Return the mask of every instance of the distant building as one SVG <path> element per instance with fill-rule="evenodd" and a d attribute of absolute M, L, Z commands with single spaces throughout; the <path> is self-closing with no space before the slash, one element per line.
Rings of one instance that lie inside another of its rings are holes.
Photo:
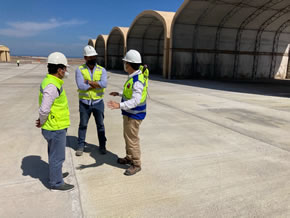
<path fill-rule="evenodd" d="M 95 48 L 96 40 L 97 39 L 89 39 L 88 44 L 89 45 Z"/>
<path fill-rule="evenodd" d="M 0 45 L 0 62 L 10 62 L 10 49 L 7 47 L 3 45 Z"/>

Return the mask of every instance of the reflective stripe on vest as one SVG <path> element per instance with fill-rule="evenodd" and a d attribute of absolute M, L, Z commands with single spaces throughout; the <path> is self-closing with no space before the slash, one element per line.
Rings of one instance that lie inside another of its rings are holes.
<path fill-rule="evenodd" d="M 95 100 L 102 99 L 104 95 L 105 89 L 106 88 L 97 88 L 99 89 L 94 89 L 83 91 L 85 90 L 78 90 L 79 94 L 79 99 L 90 100 Z M 80 70 L 83 76 L 84 80 L 93 81 L 100 81 L 102 75 L 103 69 L 101 66 L 97 65 L 93 74 L 93 79 L 92 79 L 89 71 L 86 64 L 79 66 L 79 70 Z"/>
<path fill-rule="evenodd" d="M 42 81 L 40 88 L 39 97 L 39 106 L 41 106 L 42 102 L 43 94 L 44 90 L 49 84 L 53 84 L 58 89 L 59 95 L 54 101 L 51 107 L 50 112 L 46 121 L 42 126 L 42 129 L 47 129 L 45 130 L 53 131 L 65 129 L 69 127 L 70 125 L 70 116 L 66 94 L 64 89 L 62 88 L 63 82 L 62 80 L 52 75 L 48 74 L 47 74 L 46 78 Z"/>

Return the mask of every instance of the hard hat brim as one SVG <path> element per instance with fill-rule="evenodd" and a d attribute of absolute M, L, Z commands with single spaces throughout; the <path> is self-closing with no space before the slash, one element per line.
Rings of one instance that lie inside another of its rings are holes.
<path fill-rule="evenodd" d="M 142 62 L 139 63 L 138 61 L 138 63 L 134 62 L 130 61 L 132 60 L 126 60 L 128 59 L 124 58 L 122 60 L 129 63 L 138 64 L 142 64 Z"/>
<path fill-rule="evenodd" d="M 71 66 L 69 64 L 57 63 L 53 63 L 47 62 L 47 64 L 48 64 L 61 65 L 59 64 L 66 66 L 67 67 Z"/>
<path fill-rule="evenodd" d="M 96 54 L 88 55 L 84 55 L 84 57 L 89 57 L 98 56 L 97 52 Z"/>

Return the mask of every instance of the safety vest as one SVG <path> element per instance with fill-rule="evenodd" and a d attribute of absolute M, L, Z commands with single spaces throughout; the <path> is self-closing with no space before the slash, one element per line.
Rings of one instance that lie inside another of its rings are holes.
<path fill-rule="evenodd" d="M 137 81 L 141 82 L 144 87 L 143 89 L 142 96 L 140 103 L 135 108 L 128 110 L 122 110 L 122 114 L 134 119 L 138 120 L 142 120 L 145 118 L 146 114 L 146 105 L 147 93 L 147 89 L 145 79 L 143 74 L 141 73 L 139 74 L 134 76 L 128 79 L 124 86 L 122 100 L 122 102 L 126 101 L 131 99 L 133 94 L 133 87 L 136 81 L 137 83 Z"/>
<path fill-rule="evenodd" d="M 42 129 L 53 131 L 65 129 L 69 127 L 70 125 L 70 115 L 67 98 L 65 90 L 62 88 L 63 82 L 62 80 L 52 75 L 48 74 L 47 75 L 42 82 L 40 87 L 39 98 L 39 106 L 41 106 L 42 102 L 43 94 L 43 90 L 48 86 L 46 85 L 53 84 L 58 89 L 59 95 L 54 101 L 51 107 L 50 112 L 46 121 L 42 126 Z"/>
<path fill-rule="evenodd" d="M 105 88 L 97 88 L 99 89 L 82 90 L 78 89 L 79 95 L 79 99 L 90 100 L 95 100 L 102 99 L 104 96 Z M 101 66 L 97 65 L 95 70 L 93 74 L 93 80 L 91 77 L 90 73 L 86 64 L 79 66 L 79 70 L 80 70 L 83 76 L 84 80 L 93 81 L 100 81 L 101 79 L 102 74 L 102 70 L 103 68 Z"/>
<path fill-rule="evenodd" d="M 149 74 L 149 70 L 147 67 L 146 69 L 143 73 L 144 66 L 142 65 L 140 65 L 139 69 L 143 74 L 145 79 L 146 85 L 147 89 L 148 88 Z"/>

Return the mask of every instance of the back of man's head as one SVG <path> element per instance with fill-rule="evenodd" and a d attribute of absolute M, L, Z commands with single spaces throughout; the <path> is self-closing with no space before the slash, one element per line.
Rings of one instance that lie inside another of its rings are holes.
<path fill-rule="evenodd" d="M 59 68 L 63 69 L 67 66 L 60 64 L 49 64 L 47 65 L 49 74 L 56 74 Z"/>

